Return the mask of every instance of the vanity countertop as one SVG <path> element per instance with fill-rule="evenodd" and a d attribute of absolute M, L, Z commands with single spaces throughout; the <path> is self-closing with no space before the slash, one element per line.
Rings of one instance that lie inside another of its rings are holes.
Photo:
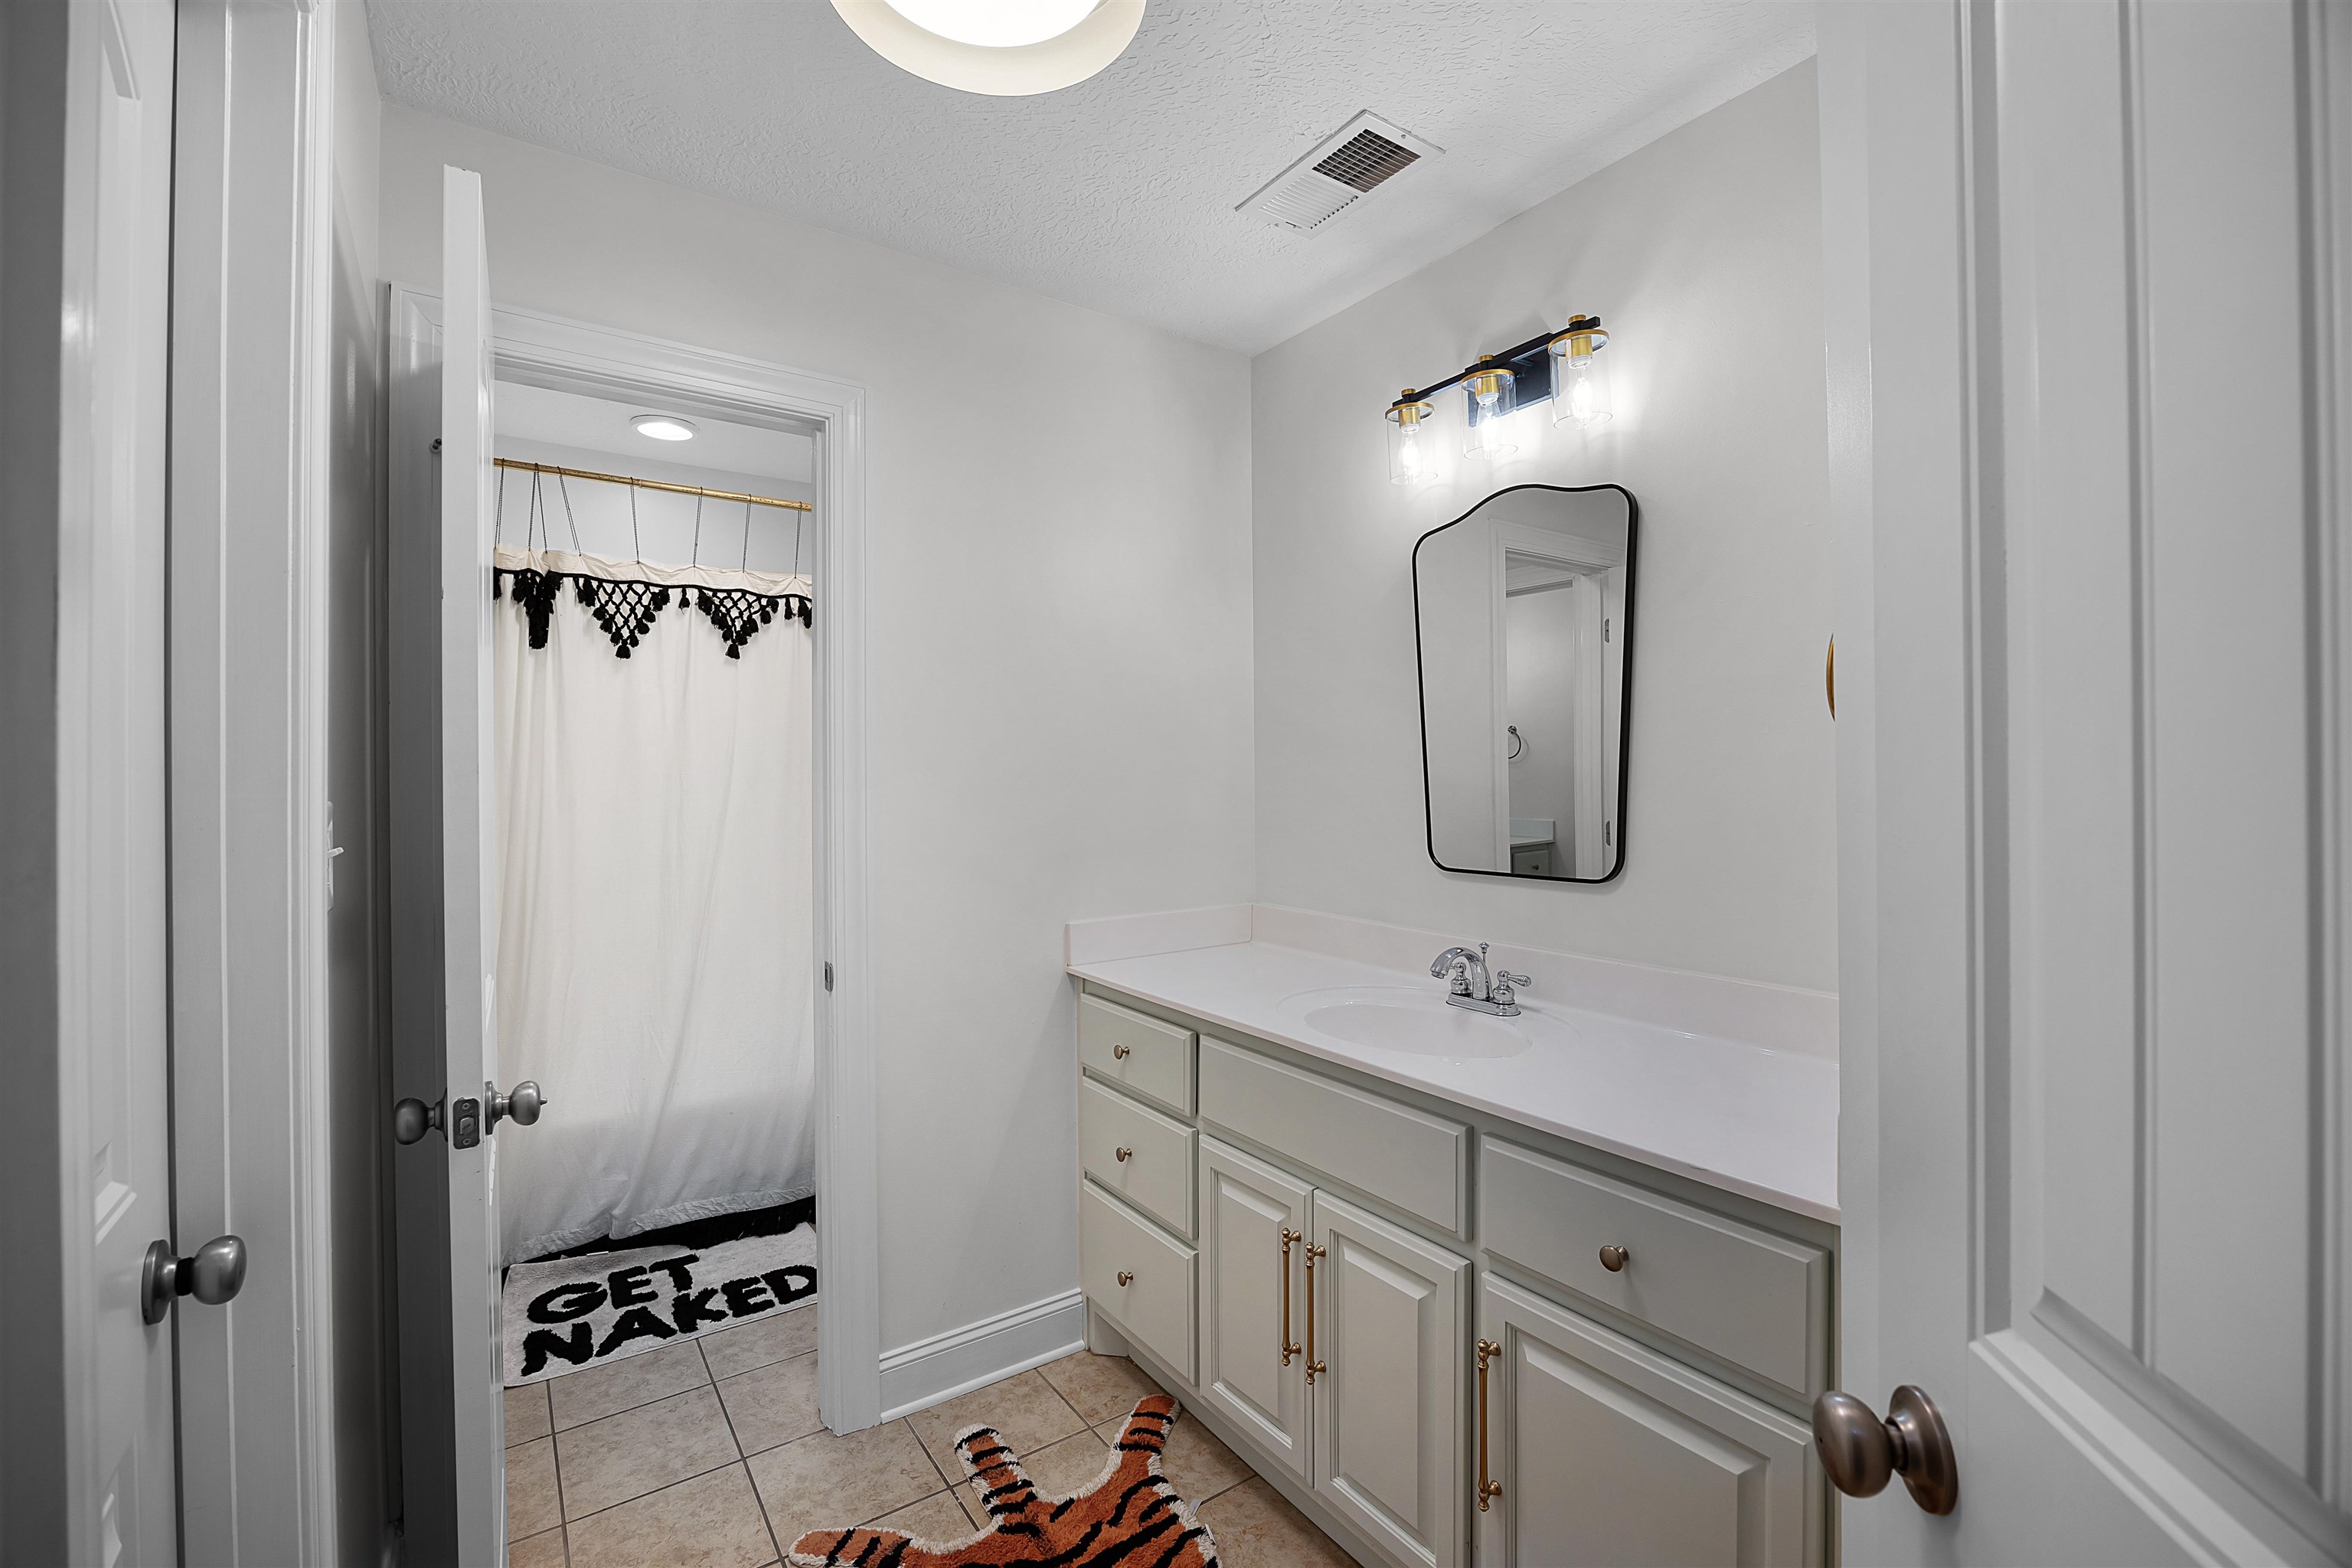
<path fill-rule="evenodd" d="M 1839 1068 L 1832 1055 L 1759 1045 L 1580 1006 L 1573 984 L 1555 991 L 1535 969 L 1542 996 L 1521 992 L 1519 1005 L 1539 1021 L 1528 1049 L 1509 1058 L 1459 1058 L 1404 1052 L 1343 1040 L 1307 1022 L 1318 993 L 1378 989 L 1443 998 L 1445 984 L 1426 974 L 1257 939 L 1136 956 L 1073 958 L 1066 968 L 1074 976 L 1479 1110 L 1822 1220 L 1837 1222 Z"/>

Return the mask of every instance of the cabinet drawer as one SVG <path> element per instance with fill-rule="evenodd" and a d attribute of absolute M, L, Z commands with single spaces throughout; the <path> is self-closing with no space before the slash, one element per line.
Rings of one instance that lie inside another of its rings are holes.
<path fill-rule="evenodd" d="M 1193 1237 L 1193 1131 L 1101 1084 L 1082 1079 L 1079 1089 L 1079 1146 L 1084 1173 L 1187 1237 Z"/>
<path fill-rule="evenodd" d="M 1170 1238 L 1088 1181 L 1081 1184 L 1080 1210 L 1081 1286 L 1086 1297 L 1187 1382 L 1193 1376 L 1195 1251 Z"/>
<path fill-rule="evenodd" d="M 1404 1213 L 1458 1235 L 1466 1235 L 1465 1204 L 1468 1128 L 1208 1037 L 1201 1041 L 1200 1099 L 1202 1119 L 1352 1185 Z"/>
<path fill-rule="evenodd" d="M 1829 1268 L 1823 1249 L 1764 1232 L 1492 1138 L 1482 1141 L 1479 1172 L 1479 1241 L 1488 1251 L 1762 1376 L 1792 1394 L 1809 1398 L 1825 1384 Z M 1600 1258 L 1603 1247 L 1623 1247 L 1627 1256 L 1622 1270 L 1610 1271 Z"/>
<path fill-rule="evenodd" d="M 1085 1068 L 1179 1113 L 1190 1115 L 1193 1109 L 1192 1068 L 1195 1036 L 1191 1032 L 1091 995 L 1079 996 L 1077 1027 L 1080 1062 Z"/>

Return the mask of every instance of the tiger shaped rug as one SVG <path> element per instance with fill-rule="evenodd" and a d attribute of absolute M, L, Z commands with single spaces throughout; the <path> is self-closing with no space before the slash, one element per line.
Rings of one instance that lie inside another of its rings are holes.
<path fill-rule="evenodd" d="M 1160 1451 L 1180 1411 L 1173 1398 L 1159 1394 L 1138 1402 L 1101 1477 L 1067 1499 L 1049 1500 L 1039 1493 L 993 1428 L 981 1425 L 958 1433 L 954 1447 L 968 1475 L 979 1484 L 992 1521 L 987 1531 L 950 1542 L 926 1542 L 893 1530 L 867 1527 L 813 1531 L 801 1536 L 788 1555 L 795 1568 L 980 1568 L 984 1565 L 1117 1563 L 1121 1568 L 1213 1568 L 1218 1561 L 1211 1533 L 1161 1474 Z"/>

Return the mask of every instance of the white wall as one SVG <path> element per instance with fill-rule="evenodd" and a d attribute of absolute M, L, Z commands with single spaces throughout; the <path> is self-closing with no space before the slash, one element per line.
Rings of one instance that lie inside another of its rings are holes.
<path fill-rule="evenodd" d="M 494 294 L 501 301 L 861 380 L 871 389 L 870 512 L 874 550 L 874 936 L 878 957 L 884 1346 L 898 1347 L 1074 1287 L 1072 998 L 1062 971 L 1062 923 L 1073 918 L 1248 900 L 1253 891 L 1249 365 L 1238 356 L 779 217 L 386 104 L 383 110 L 382 267 L 384 277 L 438 287 L 439 168 L 446 161 L 483 174 Z"/>
<path fill-rule="evenodd" d="M 1615 163 L 1448 257 L 1253 361 L 1258 897 L 1264 900 L 1517 942 L 1812 987 L 1835 988 L 1833 773 L 1821 670 L 1830 632 L 1817 135 L 1814 72 L 1809 61 Z M 1438 872 L 1424 851 L 1409 558 L 1415 540 L 1505 484 L 1622 482 L 1641 503 L 1626 870 L 1607 885 L 1535 884 Z M 1620 417 L 1597 438 L 1554 431 L 1539 407 L 1515 458 L 1480 465 L 1459 458 L 1458 415 L 1447 412 L 1448 472 L 1415 489 L 1387 484 L 1381 412 L 1398 392 L 1562 322 L 1573 309 L 1599 311 L 1609 327 Z"/>

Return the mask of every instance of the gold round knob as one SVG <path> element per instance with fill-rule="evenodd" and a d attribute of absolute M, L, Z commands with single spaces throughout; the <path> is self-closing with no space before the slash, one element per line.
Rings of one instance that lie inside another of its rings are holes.
<path fill-rule="evenodd" d="M 1113 1044 L 1112 1052 L 1115 1059 L 1123 1059 L 1130 1054 L 1130 1047 L 1124 1044 Z"/>
<path fill-rule="evenodd" d="M 1630 1260 L 1630 1250 L 1623 1247 L 1612 1244 L 1601 1247 L 1599 1253 L 1600 1260 L 1605 1269 L 1613 1273 L 1622 1271 Z"/>
<path fill-rule="evenodd" d="M 1115 1149 L 1115 1159 L 1120 1163 L 1126 1163 L 1132 1157 L 1133 1150 L 1129 1147 L 1122 1146 Z"/>
<path fill-rule="evenodd" d="M 1121 1270 L 1117 1273 L 1117 1281 L 1119 1286 L 1125 1287 L 1130 1284 L 1135 1277 L 1131 1271 Z"/>

